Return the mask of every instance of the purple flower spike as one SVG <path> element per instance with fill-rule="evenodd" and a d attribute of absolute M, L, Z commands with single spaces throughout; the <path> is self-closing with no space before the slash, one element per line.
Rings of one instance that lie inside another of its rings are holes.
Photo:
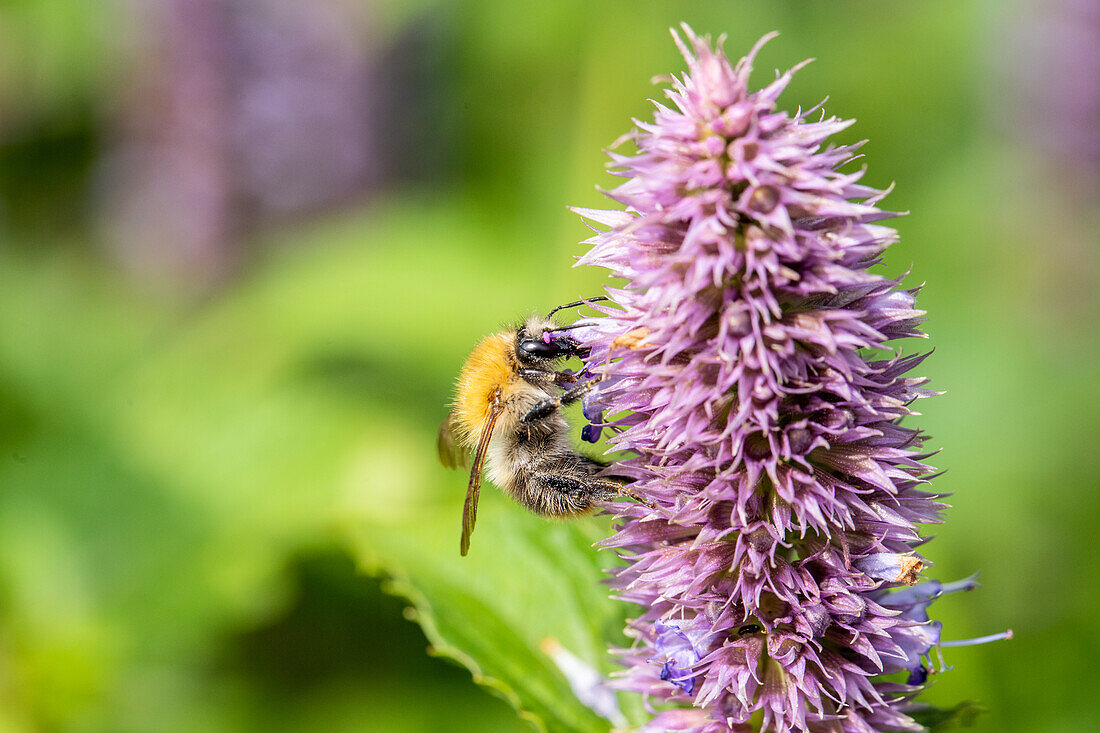
<path fill-rule="evenodd" d="M 607 193 L 623 210 L 578 210 L 597 231 L 581 264 L 602 266 L 626 284 L 607 290 L 612 302 L 592 304 L 603 315 L 571 332 L 590 352 L 585 367 L 598 381 L 584 403 L 585 417 L 616 429 L 611 444 L 636 456 L 614 466 L 642 501 L 609 505 L 618 513 L 617 533 L 601 543 L 625 557 L 610 583 L 620 598 L 643 607 L 626 631 L 636 644 L 620 653 L 627 672 L 618 684 L 666 704 L 644 730 L 711 731 L 921 731 L 907 711 L 932 667 L 927 655 L 940 643 L 940 625 L 927 619 L 926 606 L 945 592 L 971 589 L 975 582 L 915 584 L 926 562 L 914 549 L 924 541 L 917 525 L 940 522 L 944 505 L 926 487 L 932 474 L 920 431 L 900 425 L 915 400 L 935 394 L 910 373 L 927 355 L 903 355 L 889 347 L 894 339 L 922 336 L 914 289 L 869 271 L 897 234 L 880 222 L 895 215 L 876 207 L 885 192 L 859 184 L 863 171 L 842 172 L 859 145 L 826 145 L 849 121 L 775 109 L 792 71 L 754 92 L 748 86 L 753 59 L 767 37 L 736 65 L 684 25 L 685 42 L 673 33 L 689 68 L 666 92 L 669 102 L 629 137 L 636 153 L 611 152 L 611 169 L 626 181 Z"/>

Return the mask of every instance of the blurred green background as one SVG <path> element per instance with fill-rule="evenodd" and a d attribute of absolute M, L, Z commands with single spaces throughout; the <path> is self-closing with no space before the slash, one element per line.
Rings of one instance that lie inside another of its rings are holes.
<path fill-rule="evenodd" d="M 859 120 L 842 140 L 867 139 L 868 183 L 898 186 L 885 203 L 907 212 L 883 270 L 926 284 L 920 296 L 935 353 L 922 368 L 946 395 L 920 405 L 953 508 L 925 552 L 944 581 L 982 571 L 983 589 L 935 604 L 947 640 L 1015 629 L 1013 641 L 945 651 L 954 670 L 939 677 L 927 699 L 946 704 L 977 698 L 991 710 L 975 727 L 983 731 L 1083 731 L 1100 727 L 1096 699 L 1082 692 L 1100 648 L 1097 461 L 1097 239 L 1100 19 L 1089 0 L 949 2 L 467 2 L 192 0 L 0 0 L 0 731 L 426 730 L 530 730 L 506 702 L 519 695 L 550 730 L 600 730 L 602 723 L 562 699 L 568 687 L 536 645 L 547 635 L 607 672 L 625 608 L 607 602 L 590 542 L 607 533 L 606 519 L 547 525 L 487 488 L 471 558 L 456 558 L 464 477 L 438 467 L 433 442 L 459 366 L 476 339 L 507 321 L 601 289 L 603 273 L 570 269 L 588 231 L 566 205 L 600 206 L 605 146 L 650 112 L 651 77 L 683 70 L 667 29 L 686 20 L 700 33 L 728 34 L 727 53 L 738 58 L 766 31 L 782 33 L 761 53 L 754 82 L 812 56 L 781 101 L 789 110 L 828 98 L 827 112 Z M 424 654 L 427 647 L 468 662 L 495 697 L 460 667 Z"/>

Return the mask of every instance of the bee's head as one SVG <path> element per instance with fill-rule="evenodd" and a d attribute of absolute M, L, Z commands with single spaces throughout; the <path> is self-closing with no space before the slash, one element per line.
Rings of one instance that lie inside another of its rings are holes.
<path fill-rule="evenodd" d="M 515 350 L 518 361 L 526 367 L 537 367 L 561 358 L 580 355 L 582 350 L 578 342 L 573 338 L 561 332 L 548 318 L 533 314 L 522 326 L 517 329 L 515 343 Z"/>
<path fill-rule="evenodd" d="M 573 357 L 587 358 L 589 350 L 566 332 L 580 324 L 576 323 L 572 326 L 558 327 L 550 320 L 553 314 L 560 310 L 608 300 L 607 296 L 595 296 L 554 307 L 546 316 L 532 315 L 517 330 L 515 345 L 515 352 L 520 363 L 527 367 L 538 367 L 560 358 Z"/>

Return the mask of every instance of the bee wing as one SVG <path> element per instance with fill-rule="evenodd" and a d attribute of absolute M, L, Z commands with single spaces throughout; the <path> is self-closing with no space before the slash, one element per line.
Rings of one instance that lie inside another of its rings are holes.
<path fill-rule="evenodd" d="M 502 411 L 502 406 L 498 403 L 494 403 L 492 407 L 476 449 L 468 485 L 468 489 L 464 506 L 462 532 L 460 548 L 462 557 L 468 554 L 470 538 L 475 525 L 482 473 L 487 450 L 496 421 Z"/>
<path fill-rule="evenodd" d="M 437 446 L 438 453 L 441 463 L 448 468 L 465 467 L 469 462 L 469 451 L 462 445 L 455 428 L 455 414 L 453 410 L 439 427 Z"/>

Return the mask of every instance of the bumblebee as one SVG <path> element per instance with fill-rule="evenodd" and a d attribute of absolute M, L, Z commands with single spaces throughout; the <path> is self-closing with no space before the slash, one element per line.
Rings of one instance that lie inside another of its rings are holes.
<path fill-rule="evenodd" d="M 587 356 L 587 350 L 565 332 L 573 327 L 556 328 L 550 318 L 556 311 L 607 298 L 601 296 L 556 307 L 545 316 L 533 315 L 520 326 L 490 335 L 478 343 L 460 371 L 453 409 L 440 428 L 438 445 L 441 462 L 451 468 L 466 464 L 471 452 L 473 457 L 463 515 L 460 550 L 463 557 L 468 553 L 471 533 L 474 529 L 483 468 L 491 481 L 533 512 L 546 517 L 569 517 L 585 514 L 593 508 L 593 503 L 632 494 L 619 483 L 596 475 L 605 465 L 576 452 L 568 436 L 568 424 L 559 408 L 583 397 L 599 380 L 581 380 L 572 373 L 555 368 L 563 358 Z"/>

